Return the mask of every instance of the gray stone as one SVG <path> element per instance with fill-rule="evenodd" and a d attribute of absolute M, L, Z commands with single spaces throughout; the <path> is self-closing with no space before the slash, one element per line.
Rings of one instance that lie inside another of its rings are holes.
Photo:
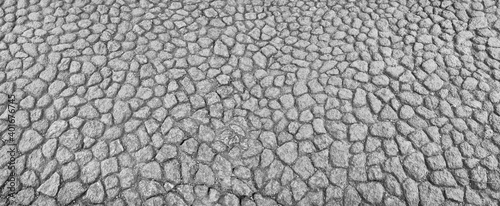
<path fill-rule="evenodd" d="M 297 105 L 299 110 L 303 110 L 317 103 L 315 101 L 309 94 L 303 94 L 302 96 L 298 97 L 296 101 L 297 101 Z"/>
<path fill-rule="evenodd" d="M 297 146 L 298 145 L 294 142 L 287 142 L 279 147 L 276 151 L 279 158 L 286 163 L 289 164 L 293 163 L 296 159 L 298 155 Z"/>
<path fill-rule="evenodd" d="M 58 173 L 54 173 L 53 175 L 42 184 L 38 187 L 37 191 L 46 195 L 53 197 L 56 195 L 59 189 L 60 179 L 60 177 Z"/>
<path fill-rule="evenodd" d="M 122 101 L 116 101 L 113 107 L 113 113 L 112 113 L 114 121 L 115 124 L 119 124 L 124 122 L 128 120 L 131 117 L 132 113 L 131 109 L 130 108 L 129 103 Z"/>
<path fill-rule="evenodd" d="M 85 123 L 82 129 L 82 134 L 90 138 L 96 138 L 101 137 L 104 131 L 104 124 L 101 122 L 97 120 L 90 120 Z"/>
<path fill-rule="evenodd" d="M 41 97 L 48 87 L 47 83 L 39 79 L 36 79 L 24 87 L 25 91 L 29 92 L 31 94 L 36 97 Z"/>
<path fill-rule="evenodd" d="M 479 29 L 483 28 L 488 27 L 488 21 L 486 17 L 484 16 L 479 16 L 471 19 L 469 23 L 469 29 L 472 30 Z"/>
<path fill-rule="evenodd" d="M 42 143 L 44 139 L 39 133 L 34 130 L 29 130 L 24 132 L 18 144 L 19 144 L 18 148 L 20 152 L 24 154 L 25 153 L 35 148 Z"/>
<path fill-rule="evenodd" d="M 156 162 L 150 162 L 140 168 L 140 172 L 143 177 L 156 180 L 161 180 L 162 178 L 162 171 L 160 165 Z"/>
<path fill-rule="evenodd" d="M 276 136 L 273 132 L 267 131 L 263 131 L 259 136 L 259 138 L 262 143 L 264 147 L 269 148 L 275 148 L 277 145 L 277 141 Z"/>
<path fill-rule="evenodd" d="M 419 195 L 421 199 L 420 205 L 424 205 L 428 206 L 435 205 L 439 205 L 443 204 L 445 200 L 443 194 L 443 192 L 437 187 L 427 182 L 426 182 L 419 184 Z"/>
<path fill-rule="evenodd" d="M 367 126 L 363 124 L 354 124 L 349 127 L 349 140 L 352 141 L 362 141 L 367 137 L 368 133 L 368 126 Z"/>
<path fill-rule="evenodd" d="M 403 165 L 405 170 L 408 174 L 411 177 L 417 181 L 423 181 L 425 178 L 428 172 L 428 170 L 425 163 L 423 155 L 420 153 L 413 153 L 411 154 L 405 158 Z"/>
<path fill-rule="evenodd" d="M 361 107 L 363 108 L 356 109 L 354 112 L 355 115 L 357 119 L 358 119 L 363 123 L 370 124 L 375 122 L 375 118 L 374 116 L 368 107 Z"/>
<path fill-rule="evenodd" d="M 176 160 L 173 160 L 166 162 L 164 165 L 165 176 L 166 180 L 171 182 L 175 184 L 179 183 L 181 179 L 180 169 L 180 165 L 178 161 Z"/>
<path fill-rule="evenodd" d="M 90 202 L 95 204 L 98 203 L 102 203 L 104 200 L 105 192 L 103 187 L 101 183 L 99 181 L 89 186 L 85 195 L 84 198 L 85 199 L 89 200 Z"/>
<path fill-rule="evenodd" d="M 347 168 L 349 165 L 349 156 L 350 158 L 349 148 L 350 148 L 348 143 L 341 141 L 334 141 L 331 146 L 330 149 L 330 160 L 334 167 L 338 167 Z"/>
<path fill-rule="evenodd" d="M 368 183 L 363 183 L 359 184 L 357 188 L 360 193 L 361 193 L 362 197 L 368 201 L 369 203 L 376 204 L 381 203 L 384 193 L 385 190 L 383 186 L 379 183 L 375 182 L 372 182 Z"/>
<path fill-rule="evenodd" d="M 432 59 L 430 59 L 422 63 L 422 66 L 423 70 L 430 74 L 434 72 L 437 68 L 438 70 L 438 66 L 437 63 Z"/>
<path fill-rule="evenodd" d="M 214 172 L 212 170 L 209 166 L 202 164 L 200 164 L 197 171 L 194 179 L 196 183 L 201 184 L 209 185 L 209 186 L 214 184 L 215 182 Z"/>
<path fill-rule="evenodd" d="M 214 54 L 219 55 L 225 57 L 229 57 L 229 54 L 227 46 L 221 41 L 219 40 L 215 42 L 214 47 Z"/>
<path fill-rule="evenodd" d="M 431 74 L 430 76 L 425 79 L 424 84 L 428 90 L 429 89 L 431 91 L 437 91 L 443 87 L 444 83 L 444 82 L 439 76 L 435 74 Z"/>
<path fill-rule="evenodd" d="M 59 143 L 64 146 L 71 150 L 75 151 L 81 148 L 82 146 L 82 137 L 78 130 L 74 129 L 70 129 L 62 134 L 59 138 Z"/>
<path fill-rule="evenodd" d="M 84 183 L 92 183 L 98 178 L 101 173 L 100 165 L 98 161 L 93 160 L 86 164 L 82 169 L 80 178 L 83 182 Z"/>
<path fill-rule="evenodd" d="M 150 197 L 159 195 L 165 193 L 165 190 L 163 186 L 159 183 L 153 180 L 150 181 L 146 180 L 141 180 L 138 185 L 139 192 L 143 198 L 144 196 L 145 200 L 146 198 L 150 198 Z"/>
<path fill-rule="evenodd" d="M 215 133 L 210 127 L 204 125 L 200 125 L 198 134 L 199 134 L 198 136 L 201 141 L 210 142 L 214 141 Z"/>
<path fill-rule="evenodd" d="M 58 121 L 53 122 L 49 128 L 48 129 L 46 135 L 47 138 L 56 138 L 60 136 L 68 127 L 68 122 L 63 120 L 56 120 Z"/>
<path fill-rule="evenodd" d="M 65 184 L 64 184 L 60 190 L 57 196 L 57 200 L 62 204 L 68 204 L 74 200 L 86 191 L 86 190 L 80 182 L 70 182 Z"/>
<path fill-rule="evenodd" d="M 308 156 L 303 156 L 299 158 L 298 158 L 293 167 L 293 170 L 298 174 L 304 179 L 307 179 L 314 173 L 315 169 L 311 162 L 311 161 Z"/>
<path fill-rule="evenodd" d="M 396 129 L 393 123 L 389 122 L 380 122 L 375 124 L 370 127 L 370 134 L 371 134 L 377 137 L 389 138 L 393 138 L 396 134 Z"/>
<path fill-rule="evenodd" d="M 441 171 L 435 171 L 430 174 L 430 180 L 434 185 L 444 187 L 453 187 L 457 185 L 457 184 L 453 176 L 449 171 L 445 170 Z"/>
<path fill-rule="evenodd" d="M 445 62 L 448 67 L 458 67 L 462 66 L 462 63 L 460 59 L 456 56 L 451 54 L 452 55 L 448 55 L 444 57 Z"/>

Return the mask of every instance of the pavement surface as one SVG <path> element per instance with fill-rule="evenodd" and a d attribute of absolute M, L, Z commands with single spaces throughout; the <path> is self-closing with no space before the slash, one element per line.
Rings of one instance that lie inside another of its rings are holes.
<path fill-rule="evenodd" d="M 498 205 L 500 198 L 500 174 L 498 161 L 500 150 L 500 1 L 383 0 L 293 1 L 280 0 L 178 1 L 142 0 L 0 0 L 0 132 L 0 205 L 222 205 L 227 206 L 317 205 Z"/>

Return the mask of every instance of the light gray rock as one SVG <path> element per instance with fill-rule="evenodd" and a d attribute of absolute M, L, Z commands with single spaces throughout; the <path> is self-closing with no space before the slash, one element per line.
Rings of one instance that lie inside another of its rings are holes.
<path fill-rule="evenodd" d="M 37 131 L 33 130 L 29 130 L 24 132 L 18 144 L 19 144 L 18 148 L 21 153 L 25 153 L 35 148 L 42 143 L 44 139 Z"/>
<path fill-rule="evenodd" d="M 277 151 L 276 151 L 279 158 L 286 163 L 289 164 L 293 163 L 296 159 L 298 155 L 298 147 L 296 143 L 294 142 L 288 142 L 278 147 Z"/>
<path fill-rule="evenodd" d="M 375 182 L 371 182 L 369 183 L 361 183 L 357 188 L 363 198 L 367 200 L 369 203 L 376 204 L 381 203 L 384 193 L 385 189 L 384 188 L 380 183 Z"/>
<path fill-rule="evenodd" d="M 37 191 L 46 195 L 53 197 L 55 197 L 59 190 L 60 181 L 60 177 L 58 173 L 54 173 L 53 175 L 38 187 Z"/>
<path fill-rule="evenodd" d="M 68 204 L 84 193 L 86 190 L 83 185 L 79 182 L 70 182 L 65 184 L 64 184 L 60 190 L 57 195 L 57 200 L 62 204 Z"/>

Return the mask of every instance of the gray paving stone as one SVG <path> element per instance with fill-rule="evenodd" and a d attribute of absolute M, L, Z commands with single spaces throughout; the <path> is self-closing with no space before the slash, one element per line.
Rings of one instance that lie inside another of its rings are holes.
<path fill-rule="evenodd" d="M 433 2 L 397 1 L 379 2 L 355 1 L 351 2 L 269 1 L 235 2 L 85 1 L 46 2 L 9 0 L 0 4 L 0 57 L 0 95 L 3 140 L 9 136 L 8 123 L 15 123 L 14 132 L 17 182 L 15 200 L 21 205 L 103 204 L 108 205 L 433 205 L 496 205 L 500 199 L 493 194 L 499 190 L 498 162 L 500 122 L 499 104 L 500 26 L 495 1 L 465 2 Z M 0 170 L 10 174 L 8 145 L 0 148 Z M 8 95 L 14 95 L 17 101 L 9 102 Z M 20 108 L 10 113 L 13 105 Z M 8 180 L 0 175 L 0 183 Z"/>

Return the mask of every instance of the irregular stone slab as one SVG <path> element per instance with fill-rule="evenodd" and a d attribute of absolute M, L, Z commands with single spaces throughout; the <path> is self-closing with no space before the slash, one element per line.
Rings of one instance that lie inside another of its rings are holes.
<path fill-rule="evenodd" d="M 403 163 L 404 168 L 408 175 L 417 181 L 423 181 L 425 178 L 428 172 L 427 166 L 426 166 L 423 155 L 420 153 L 415 152 L 417 153 L 413 153 L 406 157 Z"/>
<path fill-rule="evenodd" d="M 90 120 L 92 121 L 87 121 L 83 126 L 82 130 L 82 134 L 87 137 L 92 138 L 96 138 L 101 137 L 104 131 L 104 124 L 101 122 L 97 120 Z"/>
<path fill-rule="evenodd" d="M 384 193 L 385 189 L 384 188 L 380 183 L 375 182 L 371 182 L 369 183 L 363 183 L 359 184 L 357 188 L 360 193 L 361 193 L 362 197 L 370 203 L 375 204 L 381 203 Z"/>
<path fill-rule="evenodd" d="M 377 137 L 390 138 L 394 137 L 397 134 L 396 129 L 393 123 L 389 122 L 381 122 L 375 124 L 370 127 L 370 134 L 371 134 Z"/>
<path fill-rule="evenodd" d="M 348 144 L 342 141 L 334 141 L 331 146 L 330 151 L 330 160 L 334 167 L 341 167 L 345 168 L 349 166 L 349 156 L 350 158 L 349 146 Z"/>
<path fill-rule="evenodd" d="M 18 144 L 19 144 L 18 148 L 21 153 L 25 153 L 35 148 L 42 143 L 44 139 L 39 133 L 34 130 L 29 130 L 25 132 L 24 132 Z"/>
<path fill-rule="evenodd" d="M 437 187 L 432 185 L 428 182 L 424 182 L 419 185 L 419 195 L 421 199 L 421 200 L 420 204 L 428 206 L 435 205 L 439 205 L 443 204 L 445 200 L 443 194 L 443 192 Z"/>
<path fill-rule="evenodd" d="M 365 139 L 367 137 L 368 133 L 368 126 L 367 126 L 363 124 L 354 124 L 350 126 L 349 131 L 349 140 L 352 141 L 361 141 Z"/>
<path fill-rule="evenodd" d="M 80 182 L 70 182 L 63 185 L 58 194 L 57 199 L 61 204 L 68 204 L 84 193 L 86 190 Z"/>
<path fill-rule="evenodd" d="M 55 138 L 60 136 L 68 127 L 68 122 L 63 120 L 58 120 L 54 122 L 53 122 L 47 131 L 46 136 L 48 138 Z"/>
<path fill-rule="evenodd" d="M 41 185 L 38 187 L 37 191 L 44 194 L 52 197 L 56 196 L 57 192 L 59 191 L 60 177 L 58 173 L 55 173 Z"/>

